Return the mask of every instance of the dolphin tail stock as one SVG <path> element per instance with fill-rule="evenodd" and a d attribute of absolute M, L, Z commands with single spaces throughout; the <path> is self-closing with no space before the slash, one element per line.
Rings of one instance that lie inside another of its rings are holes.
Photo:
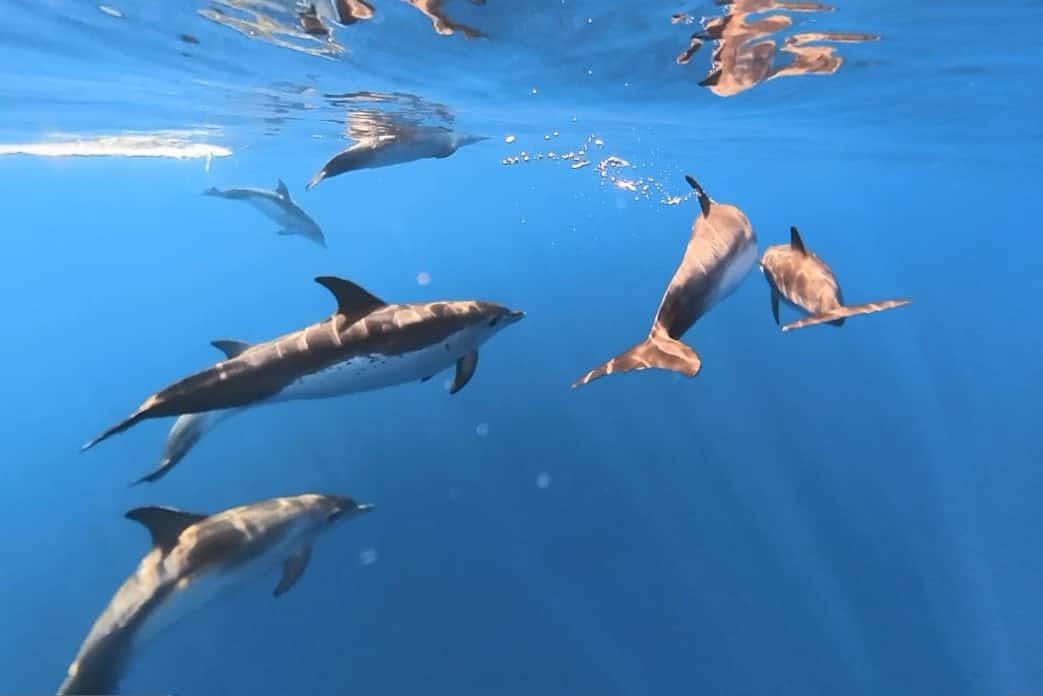
<path fill-rule="evenodd" d="M 308 191 L 313 188 L 326 178 L 327 174 L 325 166 L 323 168 L 316 172 L 313 176 L 307 183 L 305 186 L 305 190 Z"/>
<path fill-rule="evenodd" d="M 782 332 L 824 323 L 833 323 L 837 326 L 841 326 L 846 317 L 872 313 L 906 305 L 912 302 L 908 299 L 895 299 L 850 306 L 842 306 L 825 312 L 817 313 L 787 324 L 781 327 Z"/>
<path fill-rule="evenodd" d="M 692 348 L 680 341 L 669 336 L 665 330 L 655 327 L 646 340 L 641 342 L 589 372 L 572 384 L 573 389 L 609 374 L 652 368 L 669 370 L 693 377 L 699 372 L 701 365 L 700 357 Z"/>
<path fill-rule="evenodd" d="M 127 430 L 142 420 L 149 417 L 149 409 L 144 407 L 139 409 L 122 421 L 111 427 L 83 445 L 80 451 L 85 452 L 105 440 L 114 435 L 118 434 Z"/>

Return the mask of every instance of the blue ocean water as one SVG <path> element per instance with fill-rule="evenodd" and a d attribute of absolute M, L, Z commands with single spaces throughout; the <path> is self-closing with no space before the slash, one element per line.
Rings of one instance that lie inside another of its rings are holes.
<path fill-rule="evenodd" d="M 319 539 L 309 568 L 292 591 L 273 599 L 276 571 L 173 625 L 128 665 L 120 694 L 223 694 L 997 694 L 1043 694 L 1040 528 L 1041 436 L 1033 395 L 1041 394 L 1038 224 L 1043 207 L 1036 185 L 1043 133 L 1037 105 L 1043 81 L 1043 4 L 837 0 L 830 11 L 779 2 L 371 1 L 372 17 L 348 23 L 324 2 L 95 3 L 10 2 L 0 34 L 0 168 L 4 183 L 4 377 L 0 680 L 0 694 L 53 694 L 96 617 L 149 549 L 147 532 L 121 515 L 142 504 L 212 513 L 260 499 L 312 491 L 348 494 L 377 506 Z M 443 372 L 430 381 L 330 399 L 258 407 L 220 424 L 160 482 L 129 486 L 157 463 L 171 419 L 149 420 L 81 455 L 78 447 L 162 387 L 217 360 L 211 339 L 265 340 L 326 317 L 334 306 L 315 276 L 340 275 L 395 303 L 478 298 L 525 310 L 526 318 L 488 341 L 472 382 L 450 397 Z M 838 275 L 849 303 L 908 296 L 911 306 L 782 334 L 771 317 L 768 285 L 757 269 L 683 337 L 704 362 L 694 379 L 657 369 L 611 376 L 573 391 L 574 379 L 644 337 L 699 211 L 683 174 L 748 215 L 763 249 L 787 241 L 791 224 Z M 344 146 L 351 115 L 377 113 L 490 136 L 449 156 L 344 174 L 304 191 L 311 174 Z M 830 46 L 845 60 L 834 70 L 750 81 L 732 95 L 698 84 L 712 73 L 716 21 L 732 27 L 782 15 L 791 25 L 731 45 Z M 249 206 L 199 195 L 210 186 L 274 188 L 278 178 L 323 228 L 329 249 L 289 235 Z M 815 32 L 865 33 L 867 40 L 784 44 L 786 37 Z M 417 5 L 481 32 L 437 33 Z M 329 35 L 303 33 L 299 16 L 313 11 Z M 676 59 L 705 25 L 704 45 L 684 64 Z"/>

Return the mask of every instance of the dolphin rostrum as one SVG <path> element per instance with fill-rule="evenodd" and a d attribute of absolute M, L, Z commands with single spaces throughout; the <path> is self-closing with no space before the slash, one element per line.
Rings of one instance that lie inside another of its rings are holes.
<path fill-rule="evenodd" d="M 175 420 L 166 438 L 162 455 L 157 466 L 144 476 L 133 483 L 137 484 L 156 481 L 165 475 L 188 454 L 204 435 L 225 419 L 245 409 L 234 408 L 215 411 L 210 411 L 181 415 Z M 249 344 L 241 341 L 224 339 L 212 341 L 211 344 L 223 352 L 228 359 L 233 358 L 248 348 Z"/>
<path fill-rule="evenodd" d="M 694 222 L 684 256 L 662 298 L 649 334 L 645 340 L 587 373 L 573 384 L 574 388 L 609 374 L 651 368 L 671 370 L 693 377 L 699 372 L 701 363 L 698 353 L 679 340 L 697 320 L 738 286 L 755 264 L 757 253 L 757 240 L 750 222 L 742 211 L 735 206 L 714 202 L 691 176 L 685 178 L 697 194 L 701 209 Z"/>
<path fill-rule="evenodd" d="M 277 234 L 282 235 L 300 235 L 326 248 L 327 245 L 321 228 L 309 215 L 294 202 L 284 182 L 280 178 L 274 191 L 256 188 L 234 188 L 222 190 L 212 187 L 203 192 L 207 195 L 232 200 L 239 200 L 249 204 L 274 221 L 279 227 Z"/>
<path fill-rule="evenodd" d="M 152 548 L 142 559 L 136 571 L 124 581 L 89 631 L 57 692 L 59 696 L 113 694 L 134 655 L 160 631 L 227 590 L 231 590 L 282 564 L 282 575 L 272 594 L 279 596 L 291 588 L 306 570 L 315 538 L 336 522 L 371 510 L 373 506 L 340 496 L 306 494 L 265 500 L 207 516 L 165 507 L 142 507 L 131 510 L 124 516 L 145 525 L 151 535 Z"/>
<path fill-rule="evenodd" d="M 851 306 L 844 305 L 840 286 L 829 266 L 806 247 L 796 227 L 790 227 L 791 239 L 789 244 L 775 245 L 766 249 L 760 262 L 760 267 L 771 289 L 771 307 L 776 324 L 780 324 L 779 313 L 779 302 L 780 298 L 792 307 L 808 315 L 804 318 L 781 326 L 783 331 L 824 323 L 842 326 L 846 317 L 880 311 L 909 304 L 912 300 L 906 299 L 888 300 Z"/>
<path fill-rule="evenodd" d="M 427 158 L 446 158 L 453 154 L 461 147 L 487 139 L 487 137 L 458 132 L 444 126 L 422 126 L 399 123 L 386 118 L 377 120 L 379 125 L 356 126 L 356 142 L 327 161 L 305 186 L 308 191 L 323 180 L 351 171 L 396 165 Z"/>
<path fill-rule="evenodd" d="M 350 281 L 330 276 L 321 276 L 314 279 L 334 295 L 338 308 L 327 318 L 299 330 L 268 341 L 252 344 L 240 353 L 178 381 L 148 397 L 131 415 L 83 446 L 83 451 L 145 419 L 249 406 L 262 402 L 325 398 L 377 389 L 417 380 L 424 381 L 455 364 L 456 374 L 450 393 L 456 393 L 469 382 L 477 366 L 478 346 L 505 327 L 520 320 L 525 314 L 494 303 L 473 300 L 402 304 L 388 304 Z"/>

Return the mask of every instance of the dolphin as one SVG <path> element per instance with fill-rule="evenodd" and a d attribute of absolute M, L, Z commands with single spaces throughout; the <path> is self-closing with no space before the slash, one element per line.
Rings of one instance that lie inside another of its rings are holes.
<path fill-rule="evenodd" d="M 177 418 L 168 433 L 161 458 L 157 466 L 144 476 L 134 482 L 134 485 L 149 482 L 155 482 L 166 474 L 185 457 L 204 435 L 230 416 L 246 409 L 242 408 L 216 410 L 182 415 Z M 223 352 L 228 359 L 233 358 L 249 347 L 249 343 L 229 339 L 214 340 L 210 344 Z"/>
<path fill-rule="evenodd" d="M 306 190 L 310 190 L 322 180 L 352 171 L 390 166 L 427 158 L 447 158 L 463 146 L 488 139 L 488 137 L 458 132 L 442 126 L 427 127 L 402 124 L 384 119 L 377 128 L 364 131 L 353 145 L 337 154 L 324 164 L 305 186 Z"/>
<path fill-rule="evenodd" d="M 456 374 L 450 393 L 456 393 L 469 382 L 477 366 L 478 346 L 505 327 L 523 318 L 525 314 L 490 302 L 473 300 L 404 304 L 388 304 L 350 281 L 331 276 L 320 276 L 314 280 L 328 289 L 337 301 L 337 309 L 327 318 L 283 336 L 249 346 L 239 354 L 178 381 L 148 397 L 131 415 L 81 447 L 83 451 L 145 419 L 249 406 L 264 402 L 326 398 L 392 386 L 416 380 L 424 381 L 455 364 Z"/>
<path fill-rule="evenodd" d="M 59 696 L 113 694 L 133 657 L 165 628 L 226 591 L 234 589 L 281 564 L 283 572 L 272 594 L 280 596 L 297 582 L 306 569 L 316 537 L 335 523 L 371 510 L 373 506 L 343 496 L 308 494 L 264 500 L 208 516 L 165 507 L 140 507 L 127 512 L 124 517 L 142 523 L 151 534 L 152 547 L 139 564 L 137 570 L 125 580 L 90 629 L 57 692 Z"/>
<path fill-rule="evenodd" d="M 280 178 L 274 191 L 255 188 L 235 188 L 223 190 L 212 187 L 204 191 L 205 195 L 246 202 L 274 221 L 279 226 L 278 235 L 301 235 L 326 249 L 327 245 L 321 228 L 309 215 L 294 202 L 284 182 Z"/>
<path fill-rule="evenodd" d="M 752 269 L 757 257 L 757 240 L 750 222 L 742 211 L 735 206 L 714 202 L 690 175 L 685 179 L 698 196 L 701 211 L 693 223 L 685 253 L 662 298 L 648 337 L 636 345 L 589 372 L 572 384 L 574 388 L 609 374 L 651 368 L 671 370 L 693 377 L 700 371 L 701 362 L 698 353 L 679 340 L 697 320 L 736 288 Z"/>
<path fill-rule="evenodd" d="M 783 331 L 824 323 L 842 327 L 846 317 L 880 311 L 909 304 L 912 300 L 904 299 L 887 300 L 851 306 L 845 306 L 839 284 L 829 266 L 806 247 L 797 228 L 790 226 L 791 239 L 789 244 L 775 245 L 766 249 L 760 262 L 760 267 L 771 289 L 771 307 L 776 324 L 780 324 L 779 313 L 779 302 L 780 298 L 793 308 L 809 316 L 782 326 Z"/>

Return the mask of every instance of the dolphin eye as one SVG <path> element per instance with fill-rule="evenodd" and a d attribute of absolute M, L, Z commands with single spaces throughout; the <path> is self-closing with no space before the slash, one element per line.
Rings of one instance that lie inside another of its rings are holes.
<path fill-rule="evenodd" d="M 495 327 L 500 320 L 501 317 L 497 316 L 490 320 L 489 325 L 491 327 Z"/>

